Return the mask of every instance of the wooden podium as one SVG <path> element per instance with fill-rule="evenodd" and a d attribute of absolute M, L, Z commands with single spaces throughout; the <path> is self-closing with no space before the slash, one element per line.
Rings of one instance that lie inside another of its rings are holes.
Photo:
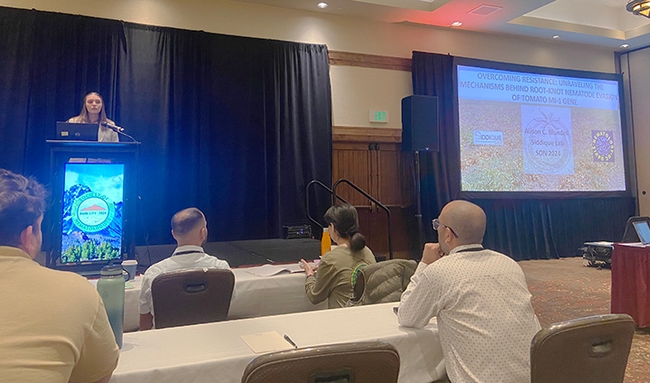
<path fill-rule="evenodd" d="M 643 246 L 639 244 L 615 243 L 612 255 L 611 272 L 611 313 L 622 313 L 631 315 L 637 326 L 643 328 L 650 327 L 650 246 Z"/>

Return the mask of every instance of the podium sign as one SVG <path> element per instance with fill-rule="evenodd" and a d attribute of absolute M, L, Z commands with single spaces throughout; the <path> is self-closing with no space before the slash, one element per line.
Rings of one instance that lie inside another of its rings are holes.
<path fill-rule="evenodd" d="M 52 249 L 48 257 L 48 267 L 79 272 L 96 272 L 109 262 L 134 257 L 134 217 L 136 196 L 136 178 L 139 143 L 111 143 L 47 140 L 50 147 L 50 180 L 52 200 Z"/>

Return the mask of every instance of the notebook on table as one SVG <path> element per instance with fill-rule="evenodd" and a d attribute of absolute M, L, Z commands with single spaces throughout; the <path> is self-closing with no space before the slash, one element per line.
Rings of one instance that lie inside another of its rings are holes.
<path fill-rule="evenodd" d="M 94 123 L 80 123 L 58 122 L 56 124 L 56 139 L 61 140 L 95 141 L 98 141 L 98 124 Z"/>

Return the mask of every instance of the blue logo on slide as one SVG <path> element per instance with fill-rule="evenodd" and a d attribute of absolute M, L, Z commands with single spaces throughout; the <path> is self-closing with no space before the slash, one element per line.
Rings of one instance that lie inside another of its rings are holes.
<path fill-rule="evenodd" d="M 473 143 L 476 145 L 487 145 L 500 146 L 504 145 L 503 132 L 498 131 L 494 131 L 474 130 L 473 135 Z"/>
<path fill-rule="evenodd" d="M 614 142 L 612 136 L 612 131 L 592 131 L 592 147 L 594 162 L 614 162 Z"/>

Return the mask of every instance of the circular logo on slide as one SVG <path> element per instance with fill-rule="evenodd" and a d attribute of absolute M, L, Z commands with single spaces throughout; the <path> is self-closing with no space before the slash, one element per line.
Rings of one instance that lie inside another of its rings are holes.
<path fill-rule="evenodd" d="M 89 192 L 76 199 L 73 205 L 71 214 L 73 222 L 76 226 L 85 232 L 95 232 L 100 231 L 109 226 L 115 215 L 115 208 L 113 203 L 105 196 L 101 194 L 93 192 Z"/>
<path fill-rule="evenodd" d="M 613 160 L 614 152 L 614 144 L 611 133 L 610 131 L 593 131 L 592 134 L 592 148 L 594 155 L 594 160 L 602 162 L 610 162 Z"/>

